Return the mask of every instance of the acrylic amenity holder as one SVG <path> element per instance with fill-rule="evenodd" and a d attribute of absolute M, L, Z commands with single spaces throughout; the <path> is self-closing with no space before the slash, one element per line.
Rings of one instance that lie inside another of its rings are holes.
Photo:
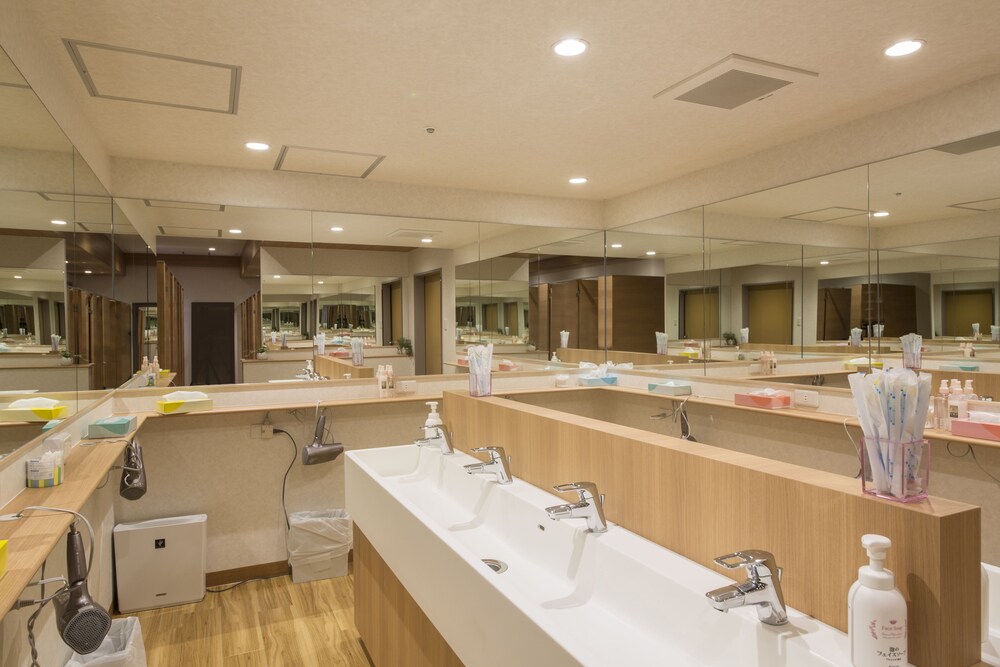
<path fill-rule="evenodd" d="M 470 370 L 469 375 L 469 394 L 473 397 L 483 397 L 491 395 L 491 383 L 492 375 L 490 372 L 482 373 L 475 373 Z"/>
<path fill-rule="evenodd" d="M 899 502 L 912 502 L 922 500 L 928 496 L 930 461 L 930 447 L 927 440 L 919 440 L 883 444 L 877 439 L 862 438 L 861 443 L 862 489 L 864 493 Z M 871 457 L 875 457 L 874 464 Z"/>

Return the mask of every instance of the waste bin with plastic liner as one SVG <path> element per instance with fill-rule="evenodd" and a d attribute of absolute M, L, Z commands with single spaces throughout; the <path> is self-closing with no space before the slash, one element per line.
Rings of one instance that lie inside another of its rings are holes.
<path fill-rule="evenodd" d="M 342 509 L 305 511 L 292 513 L 289 517 L 289 528 L 287 544 L 293 583 L 299 583 L 348 575 L 348 556 L 352 543 L 352 522 L 346 510 Z"/>
<path fill-rule="evenodd" d="M 136 616 L 113 620 L 109 633 L 96 651 L 86 655 L 73 654 L 65 667 L 147 667 L 146 655 L 139 620 Z"/>

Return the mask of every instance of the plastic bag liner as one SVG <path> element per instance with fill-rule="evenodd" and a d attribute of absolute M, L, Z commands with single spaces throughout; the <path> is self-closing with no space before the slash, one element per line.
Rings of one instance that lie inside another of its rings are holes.
<path fill-rule="evenodd" d="M 136 616 L 113 620 L 109 633 L 97 650 L 87 655 L 74 654 L 65 667 L 147 667 L 146 657 L 139 620 Z"/>
<path fill-rule="evenodd" d="M 352 522 L 346 510 L 342 509 L 306 511 L 292 513 L 289 517 L 289 528 L 287 544 L 289 559 L 293 566 L 320 562 L 329 558 L 347 555 L 352 545 Z"/>

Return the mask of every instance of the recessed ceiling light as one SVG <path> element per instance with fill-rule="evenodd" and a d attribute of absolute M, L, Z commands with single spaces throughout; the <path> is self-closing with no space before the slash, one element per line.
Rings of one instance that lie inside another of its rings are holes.
<path fill-rule="evenodd" d="M 824 260 L 822 261 L 820 261 L 820 265 L 827 265 L 831 262 Z"/>
<path fill-rule="evenodd" d="M 569 183 L 572 184 L 584 184 L 588 182 L 588 179 L 584 177 L 575 177 L 569 179 Z"/>
<path fill-rule="evenodd" d="M 87 274 L 92 274 L 92 270 L 85 270 L 84 273 Z"/>
<path fill-rule="evenodd" d="M 555 53 L 561 56 L 570 57 L 579 55 L 586 51 L 588 47 L 588 43 L 582 39 L 576 38 L 570 38 L 559 41 L 552 46 Z"/>
<path fill-rule="evenodd" d="M 872 215 L 877 218 L 888 217 L 890 214 L 886 211 L 875 211 Z"/>
<path fill-rule="evenodd" d="M 215 247 L 209 247 L 208 250 L 209 252 L 213 252 L 217 250 L 216 249 Z"/>
<path fill-rule="evenodd" d="M 22 276 L 20 275 L 13 275 L 14 279 L 22 279 Z"/>
<path fill-rule="evenodd" d="M 610 247 L 614 249 L 618 249 L 623 247 L 621 243 L 615 243 L 610 245 Z"/>
<path fill-rule="evenodd" d="M 648 256 L 652 256 L 656 255 L 656 252 L 654 251 L 647 251 L 645 254 Z"/>
<path fill-rule="evenodd" d="M 269 149 L 269 145 L 265 143 L 259 142 L 247 142 L 245 145 L 247 149 L 258 151 L 264 151 Z"/>
<path fill-rule="evenodd" d="M 227 231 L 231 234 L 237 235 L 242 233 L 242 229 L 230 229 Z"/>
<path fill-rule="evenodd" d="M 335 226 L 330 228 L 330 231 L 335 232 L 342 232 L 343 230 L 343 228 L 338 226 Z"/>
<path fill-rule="evenodd" d="M 55 225 L 67 225 L 67 222 L 63 220 L 51 220 L 51 223 Z"/>
<path fill-rule="evenodd" d="M 318 284 L 320 284 L 320 285 L 324 284 L 324 281 L 318 281 L 317 285 Z"/>
<path fill-rule="evenodd" d="M 925 43 L 923 40 L 903 40 L 892 45 L 884 50 L 885 55 L 892 57 L 897 57 L 909 55 L 921 49 Z"/>
<path fill-rule="evenodd" d="M 423 243 L 432 243 L 434 239 L 430 238 L 422 238 L 421 241 Z"/>
<path fill-rule="evenodd" d="M 273 278 L 276 279 L 280 279 L 281 277 L 281 275 L 274 275 Z"/>

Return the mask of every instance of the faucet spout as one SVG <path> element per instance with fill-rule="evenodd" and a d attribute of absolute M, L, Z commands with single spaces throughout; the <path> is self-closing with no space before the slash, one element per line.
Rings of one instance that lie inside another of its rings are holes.
<path fill-rule="evenodd" d="M 486 447 L 473 448 L 472 452 L 487 452 L 490 456 L 490 461 L 470 464 L 463 466 L 468 474 L 486 473 L 496 474 L 496 479 L 498 484 L 510 484 L 513 480 L 509 465 L 510 461 L 510 457 L 505 454 L 504 448 L 490 446 Z"/>
<path fill-rule="evenodd" d="M 553 520 L 560 520 L 570 518 L 586 518 L 589 532 L 602 533 L 607 531 L 607 524 L 603 510 L 604 500 L 603 494 L 599 494 L 596 484 L 592 482 L 575 482 L 568 484 L 558 485 L 553 488 L 559 492 L 577 491 L 579 495 L 579 501 L 575 503 L 558 505 L 546 508 L 549 518 Z"/>
<path fill-rule="evenodd" d="M 770 625 L 784 625 L 788 620 L 780 582 L 781 569 L 776 566 L 774 556 L 768 552 L 759 550 L 745 550 L 714 559 L 717 564 L 728 569 L 745 567 L 749 578 L 742 583 L 729 585 L 706 593 L 706 597 L 714 609 L 725 612 L 730 609 L 743 606 L 755 606 L 760 621 Z"/>

